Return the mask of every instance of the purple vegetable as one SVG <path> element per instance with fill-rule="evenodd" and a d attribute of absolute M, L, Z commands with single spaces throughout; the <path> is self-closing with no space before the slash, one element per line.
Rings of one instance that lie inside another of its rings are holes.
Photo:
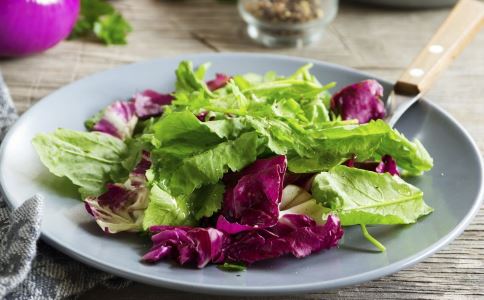
<path fill-rule="evenodd" d="M 249 225 L 243 225 L 238 223 L 234 223 L 228 222 L 226 218 L 222 215 L 220 215 L 217 220 L 216 227 L 219 230 L 225 233 L 230 234 L 235 234 L 240 232 L 249 230 L 254 229 L 254 227 Z"/>
<path fill-rule="evenodd" d="M 388 172 L 392 175 L 400 175 L 397 166 L 396 162 L 390 155 L 386 155 L 382 157 L 382 160 L 378 165 L 375 170 L 378 173 L 384 173 Z"/>
<path fill-rule="evenodd" d="M 208 114 L 208 112 L 206 111 L 204 111 L 195 116 L 202 122 L 205 122 L 205 119 Z"/>
<path fill-rule="evenodd" d="M 208 87 L 211 91 L 214 91 L 225 86 L 227 84 L 231 77 L 224 74 L 218 73 L 217 73 L 215 79 L 211 80 L 206 83 Z"/>
<path fill-rule="evenodd" d="M 86 122 L 94 125 L 86 125 L 90 130 L 103 132 L 119 138 L 123 140 L 129 137 L 131 137 L 138 120 L 138 118 L 145 119 L 149 117 L 161 115 L 163 111 L 163 106 L 170 104 L 174 98 L 169 94 L 161 94 L 152 90 L 146 90 L 141 93 L 136 94 L 128 101 L 116 101 L 107 107 L 97 115 Z"/>
<path fill-rule="evenodd" d="M 378 173 L 389 173 L 392 175 L 400 175 L 397 166 L 396 162 L 390 155 L 386 155 L 382 157 L 381 162 L 368 161 L 364 162 L 357 162 L 355 156 L 343 163 L 347 166 L 371 171 Z"/>
<path fill-rule="evenodd" d="M 226 237 L 223 232 L 217 230 L 212 228 L 196 228 L 184 227 L 162 226 L 154 226 L 150 228 L 150 232 L 157 233 L 152 236 L 153 246 L 149 252 L 144 255 L 142 259 L 147 262 L 155 262 L 165 258 L 172 257 L 176 259 L 179 264 L 183 265 L 191 263 L 194 264 L 199 268 L 205 267 L 209 262 L 216 263 L 220 263 L 224 261 L 224 256 L 223 247 L 226 241 Z"/>
<path fill-rule="evenodd" d="M 30 0 L 2 0 L 0 3 L 0 56 L 23 56 L 43 51 L 50 48 L 69 35 L 76 21 L 79 11 L 80 5 L 79 0 L 38 0 L 34 1 Z"/>
<path fill-rule="evenodd" d="M 119 138 L 123 140 L 129 137 L 131 137 L 135 127 L 138 119 L 135 113 L 135 107 L 133 102 L 116 101 L 110 105 L 103 111 L 100 119 L 96 122 L 92 128 L 93 131 L 97 131 L 106 133 Z"/>
<path fill-rule="evenodd" d="M 285 173 L 284 183 L 284 187 L 291 184 L 294 185 L 298 186 L 302 188 L 307 191 L 310 191 L 314 177 L 315 177 L 316 173 L 303 173 L 299 174 L 290 172 L 289 171 Z"/>
<path fill-rule="evenodd" d="M 279 257 L 287 254 L 291 254 L 298 258 L 304 257 L 319 251 L 337 246 L 338 242 L 344 234 L 337 217 L 332 216 L 328 216 L 327 222 L 323 225 L 317 225 L 315 221 L 306 215 L 287 214 L 280 218 L 279 222 L 275 226 L 268 228 L 243 232 L 233 237 L 231 241 L 225 250 L 226 260 L 236 262 L 243 262 L 248 264 L 267 259 Z"/>
<path fill-rule="evenodd" d="M 247 225 L 262 228 L 271 226 L 277 223 L 279 212 L 278 205 L 281 200 L 284 181 L 284 175 L 286 171 L 287 161 L 285 156 L 277 156 L 267 159 L 259 159 L 239 172 L 230 174 L 223 178 L 227 185 L 222 210 L 223 216 L 231 223 L 237 223 L 240 225 Z"/>
<path fill-rule="evenodd" d="M 144 150 L 143 149 L 140 160 L 133 170 L 131 171 L 131 175 L 144 176 L 145 176 L 146 172 L 151 166 L 151 161 L 150 154 L 148 151 Z"/>
<path fill-rule="evenodd" d="M 134 104 L 136 114 L 140 119 L 144 119 L 149 117 L 161 115 L 163 111 L 163 106 L 171 103 L 174 98 L 171 94 L 161 94 L 155 91 L 151 90 L 146 90 L 141 93 L 135 94 L 131 100 Z"/>
<path fill-rule="evenodd" d="M 181 264 L 196 263 L 197 267 L 202 268 L 208 263 L 235 262 L 241 262 L 249 264 L 259 261 L 291 254 L 298 258 L 304 257 L 319 251 L 337 246 L 343 234 L 338 218 L 330 215 L 324 225 L 317 225 L 315 221 L 308 216 L 296 214 L 286 214 L 272 227 L 248 230 L 232 235 L 213 228 L 200 228 L 165 226 L 152 226 L 149 231 L 157 234 L 152 236 L 153 246 L 149 252 L 143 256 L 143 260 L 150 262 L 155 262 L 165 258 L 174 258 Z"/>
<path fill-rule="evenodd" d="M 385 111 L 384 104 L 381 99 L 383 95 L 383 87 L 375 80 L 365 80 L 345 87 L 333 96 L 331 100 L 331 109 L 335 114 L 340 115 L 343 120 L 356 119 L 361 123 L 368 123 L 370 120 L 381 119 L 385 116 Z"/>
<path fill-rule="evenodd" d="M 146 186 L 146 179 L 145 175 L 146 171 L 151 165 L 151 163 L 148 152 L 143 152 L 141 160 L 130 174 L 128 179 L 124 184 L 116 183 L 107 185 L 107 191 L 101 195 L 97 197 L 92 196 L 85 199 L 85 208 L 95 219 L 97 224 L 107 233 L 115 233 L 123 231 L 138 231 L 142 230 L 142 222 L 144 211 L 148 205 L 148 190 Z"/>

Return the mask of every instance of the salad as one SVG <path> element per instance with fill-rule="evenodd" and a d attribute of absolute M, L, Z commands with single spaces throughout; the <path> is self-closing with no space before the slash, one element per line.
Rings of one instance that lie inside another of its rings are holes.
<path fill-rule="evenodd" d="M 290 76 L 285 77 L 275 73 L 234 75 L 217 74 L 213 80 L 205 81 L 208 62 L 195 69 L 190 61 L 182 61 L 176 70 L 176 88 L 166 95 L 149 89 L 136 94 L 127 100 L 114 102 L 86 121 L 86 132 L 59 128 L 51 133 L 39 133 L 32 142 L 43 164 L 56 176 L 65 176 L 76 185 L 87 212 L 107 235 L 125 231 L 141 233 L 152 241 L 153 247 L 140 259 L 150 263 L 173 258 L 180 264 L 202 268 L 209 264 L 217 264 L 225 270 L 240 270 L 255 262 L 287 255 L 299 258 L 337 246 L 343 236 L 345 226 L 360 225 L 364 237 L 382 252 L 386 248 L 367 232 L 366 225 L 408 224 L 433 211 L 424 201 L 422 191 L 401 179 L 406 176 L 417 176 L 433 167 L 432 159 L 419 140 L 411 141 L 384 122 L 385 108 L 382 100 L 383 88 L 376 80 L 366 80 L 347 86 L 332 95 L 329 91 L 336 83 L 321 84 L 310 72 L 311 64 L 305 65 Z"/>

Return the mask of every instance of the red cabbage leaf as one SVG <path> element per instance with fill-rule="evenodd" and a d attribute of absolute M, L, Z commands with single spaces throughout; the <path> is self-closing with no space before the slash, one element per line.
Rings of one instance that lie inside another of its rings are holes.
<path fill-rule="evenodd" d="M 146 171 L 151 165 L 150 157 L 148 152 L 143 152 L 141 160 L 130 174 L 128 180 L 123 184 L 120 183 L 108 184 L 106 192 L 97 197 L 92 196 L 85 199 L 85 208 L 94 218 L 97 224 L 107 233 L 115 233 L 123 231 L 141 231 L 144 212 L 148 205 L 148 190 L 146 186 L 146 179 L 145 175 Z"/>
<path fill-rule="evenodd" d="M 398 170 L 396 161 L 389 155 L 384 155 L 380 162 L 369 161 L 361 162 L 357 162 L 355 157 L 348 160 L 344 163 L 347 166 L 374 172 L 379 173 L 389 173 L 392 175 L 400 175 Z"/>
<path fill-rule="evenodd" d="M 344 120 L 357 119 L 361 123 L 367 123 L 371 120 L 382 119 L 385 115 L 385 109 L 384 104 L 381 99 L 383 95 L 383 87 L 375 80 L 365 80 L 345 87 L 333 96 L 331 100 L 331 109 L 335 114 L 340 116 Z"/>
<path fill-rule="evenodd" d="M 226 220 L 231 223 L 237 223 L 243 227 L 243 225 L 253 226 L 259 228 L 263 228 L 277 224 L 279 213 L 278 205 L 281 200 L 284 181 L 284 176 L 287 166 L 287 161 L 285 156 L 276 156 L 268 159 L 259 159 L 239 172 L 228 174 L 223 178 L 227 185 L 222 208 L 222 213 Z"/>
<path fill-rule="evenodd" d="M 251 264 L 258 261 L 279 257 L 287 254 L 291 254 L 297 258 L 301 258 L 322 250 L 336 247 L 343 234 L 343 230 L 337 217 L 330 215 L 324 225 L 317 225 L 315 221 L 308 216 L 297 214 L 287 214 L 280 218 L 278 223 L 274 226 L 269 228 L 254 230 L 241 233 L 233 237 L 230 243 L 225 250 L 226 259 L 229 261 L 240 262 Z"/>
<path fill-rule="evenodd" d="M 107 107 L 92 119 L 97 119 L 93 123 L 90 129 L 93 131 L 103 132 L 124 140 L 132 136 L 135 127 L 138 119 L 135 113 L 135 105 L 131 102 L 116 101 Z M 85 123 L 89 124 L 90 120 Z"/>
<path fill-rule="evenodd" d="M 149 117 L 158 116 L 162 114 L 164 105 L 169 105 L 175 97 L 169 94 L 161 94 L 155 91 L 149 89 L 134 95 L 130 102 L 134 104 L 136 114 L 139 118 L 144 119 Z"/>
<path fill-rule="evenodd" d="M 185 227 L 163 226 L 152 226 L 150 230 L 154 235 L 152 236 L 153 246 L 149 252 L 144 255 L 142 259 L 147 262 L 155 262 L 164 258 L 172 257 L 176 259 L 179 264 L 184 265 L 189 263 L 194 264 L 199 268 L 205 267 L 209 262 L 216 263 L 220 263 L 224 261 L 223 245 L 226 238 L 222 232 L 212 228 L 197 228 Z"/>

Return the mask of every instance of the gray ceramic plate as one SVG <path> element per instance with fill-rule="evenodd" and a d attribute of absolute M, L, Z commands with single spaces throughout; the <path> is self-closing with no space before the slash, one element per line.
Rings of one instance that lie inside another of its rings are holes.
<path fill-rule="evenodd" d="M 124 99 L 145 87 L 170 92 L 174 86 L 174 70 L 181 59 L 191 59 L 197 64 L 211 60 L 210 78 L 216 71 L 231 74 L 250 72 L 263 73 L 271 69 L 287 76 L 309 60 L 304 59 L 256 54 L 204 54 L 200 55 L 155 60 L 124 66 L 88 77 L 67 86 L 46 97 L 24 114 L 10 131 L 2 146 L 0 161 L 0 173 L 1 187 L 12 207 L 17 207 L 26 199 L 36 193 L 44 195 L 46 199 L 42 227 L 42 238 L 65 253 L 96 268 L 124 277 L 149 284 L 195 292 L 238 295 L 265 295 L 309 292 L 355 284 L 387 275 L 414 264 L 435 252 L 459 235 L 469 223 L 480 207 L 482 192 L 482 163 L 477 147 L 463 128 L 445 112 L 429 102 L 420 102 L 411 109 L 396 126 L 409 137 L 420 139 L 435 159 L 435 166 L 432 171 L 411 181 L 424 191 L 426 200 L 436 211 L 411 226 L 383 226 L 370 228 L 371 233 L 387 246 L 387 252 L 378 254 L 355 227 L 347 229 L 341 247 L 302 259 L 284 258 L 260 263 L 239 274 L 222 272 L 213 266 L 200 270 L 181 268 L 168 262 L 151 265 L 140 264 L 140 258 L 150 244 L 135 234 L 105 235 L 92 221 L 66 180 L 54 177 L 42 166 L 30 142 L 38 132 L 49 132 L 59 127 L 83 130 L 83 121 L 114 100 Z M 340 87 L 372 76 L 357 71 L 314 61 L 313 73 L 323 82 L 336 81 Z M 380 80 L 388 90 L 390 83 Z"/>

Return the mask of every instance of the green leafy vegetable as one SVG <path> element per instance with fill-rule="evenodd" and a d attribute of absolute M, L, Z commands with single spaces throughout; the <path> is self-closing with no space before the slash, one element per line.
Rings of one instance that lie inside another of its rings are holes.
<path fill-rule="evenodd" d="M 175 112 L 168 114 L 162 118 L 151 127 L 151 132 L 154 139 L 155 153 L 167 155 L 179 158 L 183 158 L 207 150 L 211 147 L 220 143 L 224 140 L 216 133 L 212 132 L 212 128 L 201 122 L 197 119 L 195 115 L 187 111 Z"/>
<path fill-rule="evenodd" d="M 413 143 L 380 120 L 360 125 L 352 121 L 330 120 L 328 109 L 330 95 L 326 90 L 333 85 L 322 86 L 309 71 L 310 65 L 303 66 L 290 77 L 282 78 L 275 75 L 263 77 L 254 75 L 236 76 L 223 89 L 223 93 L 210 93 L 197 73 L 205 74 L 206 64 L 195 71 L 190 62 L 181 62 L 177 72 L 177 91 L 173 109 L 187 111 L 197 114 L 203 110 L 219 114 L 217 120 L 206 122 L 206 126 L 220 137 L 232 139 L 245 132 L 254 130 L 267 141 L 267 146 L 273 153 L 287 155 L 290 171 L 301 173 L 325 171 L 356 155 L 358 160 L 377 159 L 387 154 L 392 156 L 402 168 L 413 174 L 429 170 L 432 166 L 432 159 L 418 141 Z"/>
<path fill-rule="evenodd" d="M 85 120 L 84 124 L 85 128 L 89 131 L 92 131 L 96 123 L 97 123 L 101 120 L 105 113 L 105 109 L 101 110 L 91 117 L 89 119 Z"/>
<path fill-rule="evenodd" d="M 411 142 L 392 128 L 382 120 L 376 120 L 366 124 L 337 126 L 307 131 L 313 139 L 313 143 L 310 151 L 305 156 L 299 155 L 300 156 L 289 155 L 288 159 L 290 170 L 297 173 L 304 173 L 315 171 L 327 170 L 332 167 L 340 164 L 352 156 L 356 156 L 358 160 L 363 161 L 369 159 L 377 159 L 382 156 L 387 154 L 392 156 L 396 160 L 400 167 L 414 174 L 430 170 L 433 164 L 431 157 L 419 141 Z"/>
<path fill-rule="evenodd" d="M 239 272 L 244 271 L 246 270 L 246 266 L 242 264 L 231 263 L 227 263 L 227 262 L 225 263 L 216 267 L 220 269 L 220 270 L 230 272 Z"/>
<path fill-rule="evenodd" d="M 194 225 L 194 220 L 190 213 L 189 202 L 188 196 L 182 195 L 174 197 L 156 185 L 152 187 L 149 196 L 149 203 L 144 215 L 143 226 L 144 230 L 147 230 L 150 226 L 157 225 Z"/>
<path fill-rule="evenodd" d="M 366 225 L 362 224 L 361 225 L 361 229 L 364 237 L 369 241 L 378 249 L 382 252 L 386 251 L 386 247 L 377 240 L 372 236 L 369 233 L 366 227 Z"/>
<path fill-rule="evenodd" d="M 48 168 L 50 172 L 60 177 L 65 176 L 71 180 L 75 185 L 79 186 L 79 191 L 82 197 L 100 195 L 105 189 L 106 182 L 118 182 L 123 181 L 135 163 L 134 159 L 130 158 L 129 154 L 135 155 L 135 153 L 131 153 L 124 142 L 107 134 L 95 132 L 82 132 L 65 129 L 58 129 L 54 132 L 49 134 L 39 134 L 33 140 L 33 144 L 36 149 L 43 164 Z M 122 167 L 124 162 L 129 169 Z"/>
<path fill-rule="evenodd" d="M 425 171 L 430 170 L 433 166 L 433 160 L 427 151 L 417 139 L 413 143 L 404 137 L 404 135 L 395 130 L 390 130 L 386 139 L 384 139 L 378 151 L 381 155 L 390 154 L 397 160 L 399 166 L 407 171 L 410 175 L 418 175 Z"/>
<path fill-rule="evenodd" d="M 177 94 L 182 92 L 186 93 L 195 92 L 203 92 L 207 95 L 212 95 L 212 93 L 204 82 L 203 80 L 207 69 L 209 66 L 209 64 L 203 64 L 195 71 L 194 71 L 192 62 L 188 61 L 182 61 L 175 72 L 177 77 L 176 88 L 176 92 Z"/>
<path fill-rule="evenodd" d="M 330 93 L 324 93 L 320 96 L 315 98 L 308 101 L 305 101 L 301 103 L 302 110 L 304 111 L 306 118 L 310 124 L 312 124 L 318 127 L 322 125 L 327 122 L 330 122 L 329 112 L 325 103 L 325 99 L 330 98 Z"/>
<path fill-rule="evenodd" d="M 361 160 L 369 159 L 375 156 L 381 142 L 391 129 L 383 122 L 369 122 L 371 123 L 360 125 L 350 125 L 333 127 L 310 131 L 307 135 L 311 134 L 311 147 L 305 156 L 290 154 L 288 158 L 289 168 L 292 172 L 300 173 L 317 172 L 323 170 L 328 170 L 333 167 L 342 163 L 354 155 Z"/>
<path fill-rule="evenodd" d="M 392 176 L 387 173 L 381 174 L 369 171 L 343 166 L 338 166 L 327 172 L 322 172 L 315 177 L 312 188 L 313 197 L 319 201 L 323 206 L 331 208 L 339 217 L 342 225 L 369 224 L 405 224 L 414 223 L 420 217 L 428 214 L 434 210 L 423 201 L 423 192 L 416 187 L 404 182 L 399 176 Z"/>
<path fill-rule="evenodd" d="M 331 209 L 333 213 L 337 214 L 343 226 L 360 224 L 362 232 L 365 238 L 381 251 L 385 251 L 385 247 L 367 231 L 366 224 L 407 224 L 416 222 L 419 217 L 429 214 L 434 210 L 423 201 L 423 192 L 417 188 L 405 182 L 399 176 L 392 176 L 387 173 L 381 174 L 374 172 L 343 166 L 338 166 L 327 172 L 322 172 L 315 177 L 312 188 L 312 194 L 322 205 Z M 327 212 L 323 211 L 323 216 Z"/>
<path fill-rule="evenodd" d="M 175 195 L 189 195 L 196 189 L 205 184 L 212 184 L 217 183 L 228 170 L 236 171 L 241 169 L 257 159 L 258 154 L 260 154 L 260 140 L 255 131 L 243 134 L 236 139 L 221 143 L 210 149 L 189 157 L 179 160 L 172 160 L 166 159 L 164 164 L 162 159 L 160 163 L 154 166 L 156 173 L 156 184 Z"/>
<path fill-rule="evenodd" d="M 225 186 L 221 183 L 216 183 L 203 186 L 197 190 L 191 195 L 190 200 L 191 205 L 192 203 L 193 212 L 195 219 L 199 220 L 204 217 L 210 217 L 217 211 L 221 208 L 221 206 L 223 199 L 223 195 L 225 190 Z"/>
<path fill-rule="evenodd" d="M 101 40 L 108 45 L 123 45 L 127 43 L 126 38 L 128 33 L 132 31 L 132 28 L 128 22 L 124 19 L 122 15 L 118 13 L 114 13 L 114 14 L 102 16 L 94 23 L 94 27 L 93 29 L 96 36 Z"/>
<path fill-rule="evenodd" d="M 193 225 L 197 221 L 204 217 L 209 217 L 221 208 L 221 204 L 223 199 L 224 185 L 220 183 L 204 185 L 189 195 L 179 195 L 175 197 L 158 186 L 154 185 L 149 195 L 149 205 L 145 212 L 143 223 L 143 227 L 145 230 L 154 225 Z"/>
<path fill-rule="evenodd" d="M 133 30 L 124 18 L 111 4 L 103 0 L 81 0 L 81 8 L 79 16 L 69 38 L 71 39 L 90 35 L 94 35 L 101 41 L 108 45 L 118 44 L 116 45 L 126 44 L 126 35 Z"/>

